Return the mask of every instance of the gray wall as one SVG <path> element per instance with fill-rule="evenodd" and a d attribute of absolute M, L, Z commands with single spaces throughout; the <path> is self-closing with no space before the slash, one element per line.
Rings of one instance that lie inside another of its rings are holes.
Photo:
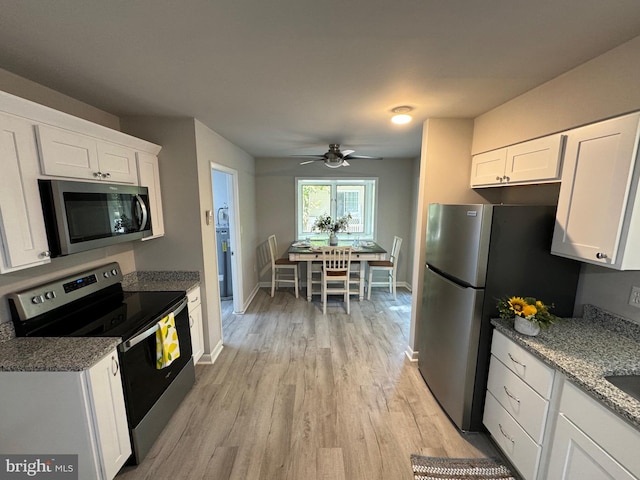
<path fill-rule="evenodd" d="M 600 120 L 609 117 L 640 109 L 640 36 L 598 57 L 475 119 L 473 142 L 473 149 L 476 153 Z M 620 272 L 602 267 L 583 264 L 574 313 L 581 316 L 583 304 L 590 303 L 640 323 L 640 309 L 626 305 L 633 285 L 640 285 L 640 272 Z M 557 190 L 550 186 L 513 191 L 508 187 L 503 189 L 503 199 L 520 198 L 540 202 L 546 198 L 551 202 L 557 202 Z"/>
<path fill-rule="evenodd" d="M 139 117 L 122 117 L 121 122 L 123 130 L 163 146 L 159 156 L 159 161 L 165 228 L 165 237 L 135 245 L 136 266 L 140 270 L 192 270 L 200 272 L 205 341 L 205 353 L 211 354 L 222 339 L 214 224 L 206 225 L 205 210 L 213 210 L 213 196 L 211 176 L 211 161 L 224 164 L 239 171 L 242 249 L 248 252 L 243 258 L 242 267 L 244 281 L 241 287 L 243 296 L 248 299 L 257 284 L 257 277 L 254 271 L 255 225 L 255 205 L 253 175 L 253 158 L 193 118 Z"/>
<path fill-rule="evenodd" d="M 275 234 L 278 240 L 279 254 L 283 255 L 295 235 L 295 204 L 296 200 L 295 177 L 378 177 L 377 242 L 390 251 L 394 235 L 402 237 L 403 243 L 399 258 L 398 281 L 411 283 L 411 235 L 413 218 L 411 214 L 414 204 L 412 186 L 414 182 L 414 159 L 356 160 L 350 161 L 351 166 L 334 169 L 329 169 L 320 162 L 303 166 L 299 165 L 300 160 L 289 158 L 257 158 L 256 163 L 256 197 L 258 201 L 256 209 L 258 221 L 258 242 L 265 242 L 270 234 Z M 262 275 L 261 280 L 268 281 L 270 277 Z"/>

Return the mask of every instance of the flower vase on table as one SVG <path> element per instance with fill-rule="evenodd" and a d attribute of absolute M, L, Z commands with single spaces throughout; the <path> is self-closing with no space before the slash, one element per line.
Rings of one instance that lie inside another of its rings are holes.
<path fill-rule="evenodd" d="M 313 226 L 313 230 L 318 230 L 322 232 L 329 232 L 329 246 L 338 246 L 337 232 L 338 233 L 347 229 L 349 222 L 352 218 L 350 214 L 349 214 L 339 218 L 334 222 L 329 215 L 322 215 L 317 218 Z"/>

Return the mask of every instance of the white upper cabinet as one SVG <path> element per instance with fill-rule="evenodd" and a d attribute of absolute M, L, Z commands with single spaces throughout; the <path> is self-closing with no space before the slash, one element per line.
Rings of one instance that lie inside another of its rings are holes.
<path fill-rule="evenodd" d="M 587 262 L 622 270 L 640 270 L 640 198 L 638 191 L 640 169 L 635 168 L 638 154 L 638 141 L 640 114 L 636 113 L 572 130 L 568 134 L 556 220 L 551 251 L 555 254 Z"/>
<path fill-rule="evenodd" d="M 118 183 L 138 183 L 135 154 L 135 150 L 71 131 L 46 125 L 36 125 L 43 175 L 47 175 L 92 180 L 101 180 Z"/>
<path fill-rule="evenodd" d="M 36 142 L 32 124 L 19 118 L 8 115 L 0 114 L 0 156 L 2 163 L 2 172 L 0 176 L 0 230 L 2 246 L 2 254 L 0 260 L 0 273 L 5 273 L 50 262 L 49 251 L 37 182 L 39 172 Z"/>
<path fill-rule="evenodd" d="M 476 155 L 472 158 L 472 168 L 470 184 L 473 188 L 556 182 L 560 180 L 564 135 L 557 134 Z"/>
<path fill-rule="evenodd" d="M 161 194 L 158 160 L 157 156 L 142 152 L 137 152 L 137 165 L 138 169 L 139 185 L 148 188 L 149 200 L 151 212 L 152 226 L 152 235 L 141 240 L 146 240 L 163 236 L 164 234 L 164 227 Z"/>

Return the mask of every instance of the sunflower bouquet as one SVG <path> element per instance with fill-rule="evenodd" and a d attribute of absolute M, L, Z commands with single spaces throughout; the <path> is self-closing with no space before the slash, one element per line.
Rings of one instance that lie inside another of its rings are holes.
<path fill-rule="evenodd" d="M 501 318 L 512 318 L 516 316 L 521 317 L 531 322 L 536 324 L 541 328 L 547 328 L 556 321 L 558 317 L 550 313 L 549 309 L 554 307 L 553 303 L 547 307 L 542 301 L 532 297 L 519 297 L 514 296 L 507 297 L 498 301 L 497 306 Z"/>

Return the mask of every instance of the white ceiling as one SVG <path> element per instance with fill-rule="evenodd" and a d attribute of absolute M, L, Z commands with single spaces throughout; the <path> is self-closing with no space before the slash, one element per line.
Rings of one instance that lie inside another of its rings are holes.
<path fill-rule="evenodd" d="M 324 153 L 329 143 L 339 143 L 361 155 L 412 157 L 419 155 L 422 120 L 431 117 L 474 117 L 640 34 L 640 0 L 628 0 L 130 0 L 8 0 L 0 8 L 0 67 L 117 115 L 174 115 L 194 117 L 255 157 Z M 389 122 L 391 108 L 401 105 L 414 106 L 415 121 L 407 127 L 392 126 Z"/>

